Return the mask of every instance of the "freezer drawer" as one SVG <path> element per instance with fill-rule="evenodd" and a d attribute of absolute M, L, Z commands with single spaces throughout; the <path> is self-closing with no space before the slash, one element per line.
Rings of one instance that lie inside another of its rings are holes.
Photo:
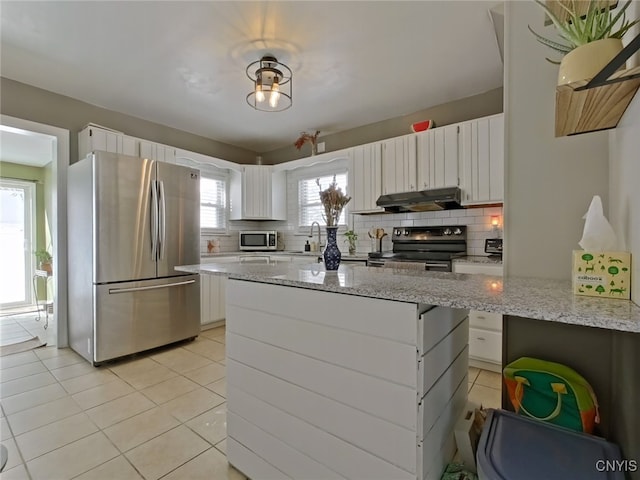
<path fill-rule="evenodd" d="M 200 280 L 198 275 L 186 275 L 167 279 L 157 279 L 145 281 L 100 285 L 94 286 L 95 312 L 93 335 L 93 362 L 96 363 L 160 346 L 196 336 L 200 333 Z"/>

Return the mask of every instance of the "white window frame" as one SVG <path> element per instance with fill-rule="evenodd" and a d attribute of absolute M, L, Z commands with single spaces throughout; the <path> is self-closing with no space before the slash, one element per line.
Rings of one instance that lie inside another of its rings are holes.
<path fill-rule="evenodd" d="M 199 161 L 191 158 L 181 157 L 176 159 L 177 164 L 199 169 L 201 178 L 225 181 L 225 224 L 223 228 L 200 228 L 201 235 L 229 235 L 230 203 L 230 173 L 228 169 L 218 167 L 210 163 Z M 199 207 L 202 208 L 202 202 Z"/>
<path fill-rule="evenodd" d="M 295 196 L 295 207 L 294 218 L 288 217 L 294 222 L 298 234 L 308 235 L 310 227 L 309 225 L 300 225 L 300 210 L 301 208 L 299 194 L 299 185 L 301 181 L 337 174 L 345 174 L 347 178 L 347 191 L 343 193 L 348 193 L 348 184 L 349 176 L 347 160 L 343 158 L 328 162 L 307 167 L 301 167 L 291 172 L 290 174 L 293 181 L 292 189 Z M 338 225 L 341 231 L 347 228 L 350 203 L 343 208 L 344 216 L 344 223 Z M 324 227 L 322 222 L 320 226 Z"/>

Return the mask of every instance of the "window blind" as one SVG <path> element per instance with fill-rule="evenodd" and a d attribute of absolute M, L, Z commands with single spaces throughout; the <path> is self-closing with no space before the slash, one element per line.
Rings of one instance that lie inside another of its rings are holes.
<path fill-rule="evenodd" d="M 299 226 L 310 226 L 314 220 L 324 225 L 325 221 L 323 218 L 324 209 L 321 203 L 319 193 L 320 189 L 324 190 L 334 181 L 334 174 L 301 178 L 298 183 L 298 218 Z M 335 180 L 338 187 L 345 193 L 347 185 L 347 171 L 335 173 Z M 346 224 L 345 217 L 345 209 L 343 209 L 338 224 L 342 225 Z M 315 180 L 320 180 L 320 188 L 319 188 Z"/>
<path fill-rule="evenodd" d="M 221 230 L 226 229 L 227 217 L 226 180 L 204 176 L 206 175 L 201 173 L 200 190 L 200 202 L 201 206 L 200 211 L 201 229 L 210 229 Z"/>

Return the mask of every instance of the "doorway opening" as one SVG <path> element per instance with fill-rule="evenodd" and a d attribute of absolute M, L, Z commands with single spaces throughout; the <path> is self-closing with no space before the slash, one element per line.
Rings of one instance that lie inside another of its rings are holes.
<path fill-rule="evenodd" d="M 66 173 L 69 160 L 69 131 L 60 128 L 7 116 L 0 115 L 0 224 L 0 236 L 3 247 L 0 257 L 0 263 L 4 266 L 0 270 L 0 347 L 38 337 L 42 343 L 63 347 L 68 344 L 66 318 L 67 299 L 66 278 Z"/>

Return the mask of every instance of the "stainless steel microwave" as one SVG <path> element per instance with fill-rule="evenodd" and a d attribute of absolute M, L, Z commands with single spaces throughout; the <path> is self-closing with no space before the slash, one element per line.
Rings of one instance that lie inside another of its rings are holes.
<path fill-rule="evenodd" d="M 239 249 L 242 251 L 254 251 L 277 250 L 277 231 L 241 231 L 239 234 Z"/>

